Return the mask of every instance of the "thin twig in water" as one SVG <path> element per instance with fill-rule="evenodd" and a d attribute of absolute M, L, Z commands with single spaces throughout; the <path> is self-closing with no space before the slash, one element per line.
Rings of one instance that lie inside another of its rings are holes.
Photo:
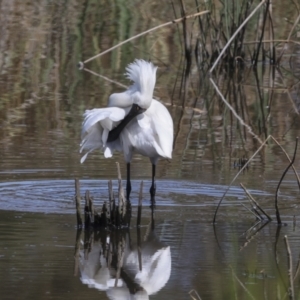
<path fill-rule="evenodd" d="M 212 72 L 221 58 L 222 56 L 225 52 L 228 47 L 236 36 L 240 31 L 246 24 L 249 20 L 255 13 L 265 2 L 265 0 L 262 0 L 258 5 L 244 21 L 239 27 L 229 40 L 222 50 L 217 59 L 210 70 L 209 69 L 209 73 L 213 73 Z"/>
<path fill-rule="evenodd" d="M 279 211 L 278 206 L 278 194 L 279 188 L 283 179 L 285 176 L 290 167 L 292 166 L 295 160 L 296 152 L 297 152 L 298 138 L 296 138 L 296 143 L 294 153 L 292 160 L 286 169 L 283 173 L 281 178 L 279 182 L 276 190 L 275 199 L 275 205 L 276 213 L 277 223 L 280 224 L 281 224 L 281 220 Z"/>
<path fill-rule="evenodd" d="M 209 11 L 207 10 L 202 12 L 193 14 L 191 15 L 185 16 L 181 18 L 173 20 L 163 24 L 161 24 L 150 29 L 134 36 L 100 53 L 86 60 L 82 63 L 82 61 L 80 64 L 81 66 L 88 62 L 89 62 L 123 45 L 133 40 L 146 34 L 161 28 L 167 26 L 174 24 L 175 24 L 184 20 L 198 16 L 209 13 Z"/>
<path fill-rule="evenodd" d="M 243 207 L 251 213 L 260 221 L 264 220 L 263 219 L 260 215 L 261 214 L 258 214 L 256 210 L 253 211 L 247 207 L 247 206 L 242 203 L 240 203 Z"/>
<path fill-rule="evenodd" d="M 258 203 L 252 196 L 242 183 L 240 183 L 241 187 L 243 188 L 245 192 L 248 196 L 253 202 L 257 208 L 261 211 L 261 213 L 265 215 L 268 219 L 269 220 L 271 221 L 272 219 L 260 206 Z"/>

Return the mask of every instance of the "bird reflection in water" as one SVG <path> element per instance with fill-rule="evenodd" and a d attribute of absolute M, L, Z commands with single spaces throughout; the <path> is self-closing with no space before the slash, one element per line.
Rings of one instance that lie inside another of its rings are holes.
<path fill-rule="evenodd" d="M 130 230 L 117 230 L 109 232 L 104 230 L 99 231 L 85 231 L 85 236 L 84 249 L 77 249 L 78 265 L 80 272 L 82 283 L 86 284 L 90 287 L 106 292 L 109 299 L 149 299 L 149 295 L 156 293 L 164 287 L 169 279 L 171 271 L 171 257 L 170 246 L 167 246 L 158 239 L 153 229 L 149 227 L 143 241 L 141 241 L 141 235 L 139 227 L 137 230 L 137 240 L 135 244 L 131 239 Z"/>

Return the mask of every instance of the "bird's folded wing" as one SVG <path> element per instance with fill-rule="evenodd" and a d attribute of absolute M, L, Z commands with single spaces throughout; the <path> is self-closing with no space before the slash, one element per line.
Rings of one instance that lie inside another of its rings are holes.
<path fill-rule="evenodd" d="M 173 142 L 173 122 L 171 117 L 166 107 L 159 102 L 153 99 L 153 104 L 151 108 L 151 118 L 148 118 L 152 121 L 150 125 L 154 132 L 155 139 L 157 143 L 164 155 L 161 155 L 159 150 L 157 150 L 161 157 L 172 158 Z"/>

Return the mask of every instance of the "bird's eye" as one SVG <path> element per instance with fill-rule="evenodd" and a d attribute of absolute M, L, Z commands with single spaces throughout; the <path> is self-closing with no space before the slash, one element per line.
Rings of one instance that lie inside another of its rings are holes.
<path fill-rule="evenodd" d="M 138 106 L 136 106 L 136 110 L 139 111 L 140 109 L 140 107 Z"/>

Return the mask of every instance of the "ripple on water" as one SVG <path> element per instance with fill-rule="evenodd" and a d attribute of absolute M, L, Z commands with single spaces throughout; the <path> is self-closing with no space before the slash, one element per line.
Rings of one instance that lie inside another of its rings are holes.
<path fill-rule="evenodd" d="M 74 213 L 75 204 L 74 200 L 75 192 L 74 180 L 36 180 L 34 181 L 21 181 L 1 183 L 0 188 L 1 199 L 0 200 L 0 209 L 7 210 L 50 213 Z M 157 183 L 157 193 L 156 200 L 157 206 L 208 206 L 215 205 L 222 196 L 227 187 L 219 185 L 206 185 L 195 182 L 183 181 L 159 180 Z M 107 180 L 80 180 L 81 190 L 81 196 L 88 190 L 89 190 L 94 199 L 95 206 L 100 205 L 108 198 Z M 245 200 L 245 196 L 243 190 L 237 187 L 231 187 L 226 197 L 235 198 L 241 201 Z M 133 206 L 137 206 L 138 193 L 140 181 L 132 181 L 133 190 L 131 196 L 131 201 Z M 151 182 L 149 181 L 144 181 L 144 198 L 148 198 L 148 192 Z M 269 194 L 262 191 L 252 190 L 253 195 L 265 196 Z M 117 192 L 117 181 L 113 181 L 114 191 Z M 225 206 L 227 201 L 224 201 Z"/>

